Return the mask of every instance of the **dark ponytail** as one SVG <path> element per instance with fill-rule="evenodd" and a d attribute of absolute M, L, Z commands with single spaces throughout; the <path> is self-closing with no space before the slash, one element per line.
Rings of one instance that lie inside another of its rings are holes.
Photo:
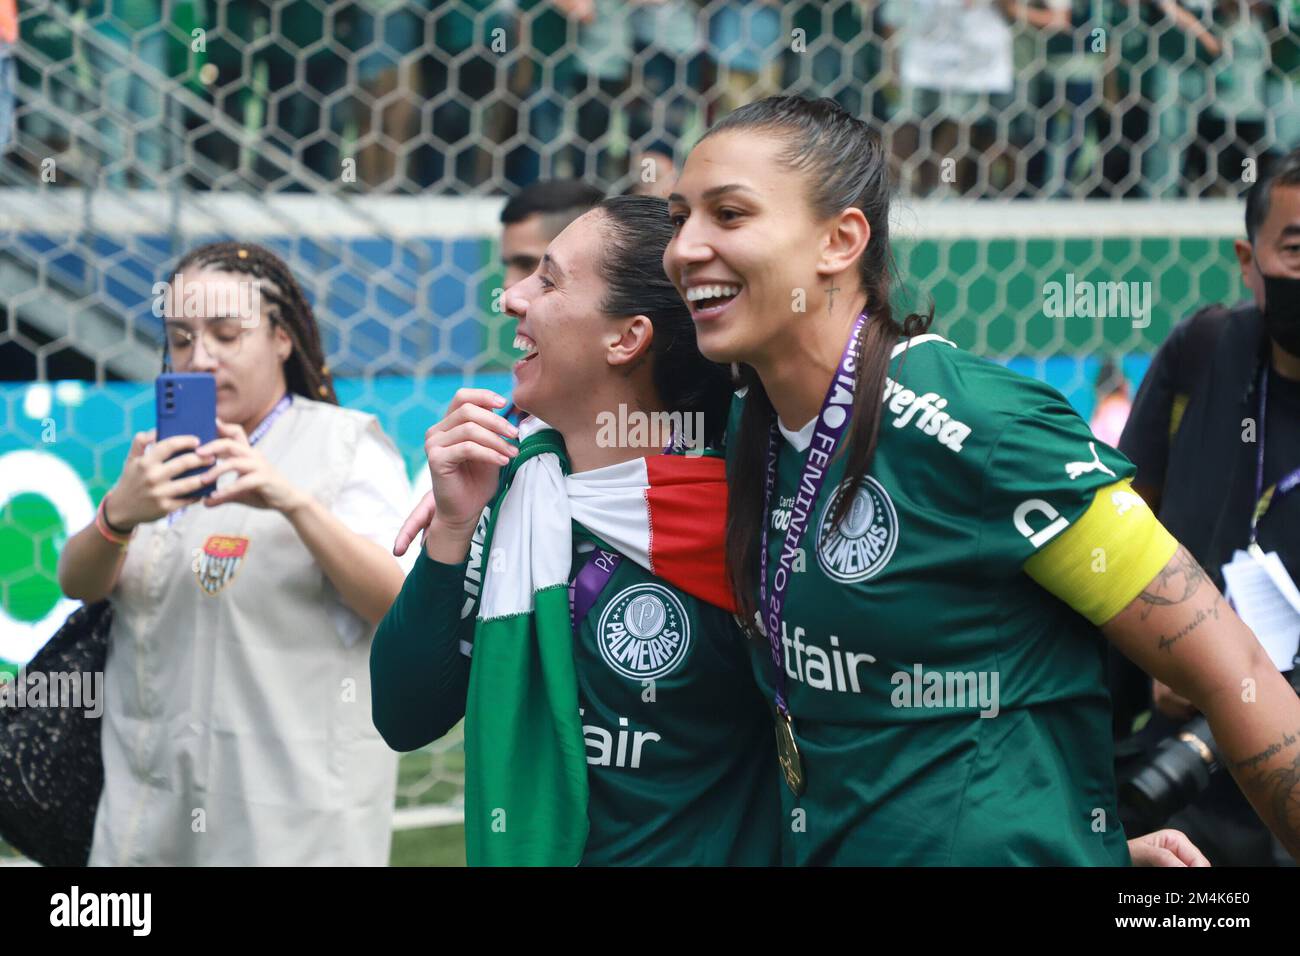
<path fill-rule="evenodd" d="M 600 226 L 605 240 L 599 272 L 608 290 L 601 308 L 608 316 L 645 315 L 652 321 L 654 332 L 651 346 L 653 382 L 668 411 L 686 415 L 701 414 L 704 425 L 704 445 L 718 445 L 724 433 L 732 388 L 729 369 L 706 359 L 699 351 L 694 323 L 687 306 L 663 268 L 663 254 L 673 235 L 666 199 L 647 196 L 621 196 L 604 199 L 595 208 L 604 214 Z"/>
<path fill-rule="evenodd" d="M 270 304 L 269 320 L 286 331 L 292 343 L 292 352 L 283 364 L 288 392 L 332 404 L 338 404 L 330 373 L 325 361 L 318 328 L 313 311 L 300 286 L 283 260 L 269 249 L 252 243 L 218 242 L 199 247 L 186 254 L 176 266 L 177 274 L 190 267 L 211 267 L 226 272 L 249 275 L 259 279 L 260 296 Z"/>
<path fill-rule="evenodd" d="M 825 221 L 851 207 L 861 209 L 871 229 L 871 237 L 857 265 L 868 318 L 857 346 L 857 379 L 847 444 L 836 452 L 846 456 L 845 475 L 850 487 L 856 487 L 870 470 L 879 432 L 881 402 L 892 350 L 899 337 L 919 334 L 928 328 L 934 315 L 908 314 L 901 323 L 895 319 L 890 303 L 891 275 L 896 271 L 889 239 L 889 201 L 888 157 L 877 133 L 829 98 L 810 100 L 795 96 L 773 96 L 739 108 L 711 128 L 704 138 L 726 132 L 768 132 L 786 144 L 779 160 L 802 178 L 813 217 Z M 760 538 L 763 521 L 764 473 L 768 436 L 776 413 L 758 375 L 748 366 L 741 366 L 741 382 L 749 389 L 737 434 L 727 437 L 733 451 L 727 532 L 728 572 L 743 620 L 748 626 L 757 612 Z M 833 519 L 837 525 L 847 514 L 854 495 L 846 494 L 838 499 Z"/>

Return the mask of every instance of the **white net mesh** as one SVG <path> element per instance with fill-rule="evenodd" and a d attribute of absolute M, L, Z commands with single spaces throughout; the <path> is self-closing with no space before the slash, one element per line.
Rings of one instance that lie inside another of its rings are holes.
<path fill-rule="evenodd" d="M 0 315 L 0 498 L 0 662 L 21 663 L 69 612 L 53 577 L 59 548 L 116 478 L 133 431 L 152 426 L 151 379 L 159 369 L 160 328 L 150 290 L 188 246 L 222 236 L 261 242 L 285 256 L 315 305 L 342 402 L 376 413 L 417 473 L 423 432 L 461 383 L 508 389 L 509 332 L 492 303 L 502 280 L 496 244 L 502 198 L 541 177 L 579 176 L 610 192 L 646 185 L 644 171 L 678 163 L 707 125 L 739 104 L 776 92 L 831 96 L 882 131 L 903 198 L 896 211 L 896 254 L 911 306 L 935 303 L 939 330 L 964 346 L 1052 382 L 1086 413 L 1099 363 L 1114 356 L 1134 382 L 1172 323 L 1198 306 L 1241 294 L 1230 240 L 1241 233 L 1239 197 L 1267 155 L 1300 143 L 1300 1 L 918 0 L 770 2 L 763 0 L 526 0 L 217 2 L 194 0 L 17 0 L 17 39 L 7 43 L 0 3 Z M 463 760 L 457 735 L 403 761 L 398 795 L 405 826 L 455 819 Z M 1122 283 L 1135 297 L 1105 316 L 1053 311 L 1051 288 Z"/>

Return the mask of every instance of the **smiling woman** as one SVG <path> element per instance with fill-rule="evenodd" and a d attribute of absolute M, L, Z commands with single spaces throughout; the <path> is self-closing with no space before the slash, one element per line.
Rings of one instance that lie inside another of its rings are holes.
<path fill-rule="evenodd" d="M 433 491 L 403 530 L 399 551 L 424 527 L 422 553 L 376 636 L 372 659 L 375 722 L 393 747 L 408 751 L 436 739 L 466 718 L 466 851 L 471 864 L 769 865 L 778 862 L 777 780 L 767 713 L 745 668 L 745 651 L 731 611 L 722 563 L 723 461 L 717 454 L 676 455 L 641 432 L 600 427 L 618 409 L 685 422 L 700 417 L 704 442 L 719 439 L 730 395 L 729 371 L 701 357 L 687 309 L 661 269 L 661 253 L 670 236 L 663 199 L 617 196 L 576 220 L 551 242 L 536 271 L 506 290 L 504 307 L 518 322 L 515 404 L 533 415 L 517 429 L 498 413 L 505 399 L 481 389 L 463 389 L 425 437 Z"/>
<path fill-rule="evenodd" d="M 137 434 L 121 475 L 102 501 L 95 521 L 69 540 L 60 559 L 59 580 L 65 595 L 91 602 L 107 597 L 112 607 L 103 734 L 104 787 L 95 821 L 91 864 L 339 865 L 387 863 L 396 766 L 366 715 L 368 638 L 401 586 L 401 568 L 384 548 L 402 519 L 409 493 L 401 460 L 373 417 L 338 407 L 321 352 L 314 315 L 295 279 L 275 254 L 252 244 L 224 243 L 196 248 L 175 267 L 166 314 L 167 356 L 175 370 L 214 376 L 218 438 L 201 446 L 192 434 L 155 441 L 152 433 Z M 215 480 L 218 489 L 200 502 L 194 493 Z"/>
<path fill-rule="evenodd" d="M 833 101 L 771 97 L 740 108 L 713 127 L 690 154 L 670 200 L 674 235 L 664 252 L 664 268 L 690 306 L 701 352 L 715 361 L 738 363 L 747 388 L 738 394 L 727 437 L 729 485 L 727 551 L 736 603 L 753 626 L 752 657 L 756 676 L 775 705 L 787 813 L 805 811 L 806 827 L 782 830 L 786 857 L 802 864 L 1122 864 L 1150 857 L 1151 843 L 1126 845 L 1117 812 L 1101 633 L 1143 667 L 1199 704 L 1256 809 L 1294 856 L 1300 859 L 1299 702 L 1249 631 L 1128 484 L 1135 469 L 1120 453 L 1097 441 L 1055 390 L 961 351 L 913 315 L 898 324 L 889 310 L 889 188 L 884 150 L 876 133 Z M 957 673 L 996 691 L 986 705 L 965 695 L 902 699 L 890 675 Z M 1242 678 L 1258 688 L 1258 702 L 1242 703 Z M 831 651 L 854 663 L 847 683 Z"/>

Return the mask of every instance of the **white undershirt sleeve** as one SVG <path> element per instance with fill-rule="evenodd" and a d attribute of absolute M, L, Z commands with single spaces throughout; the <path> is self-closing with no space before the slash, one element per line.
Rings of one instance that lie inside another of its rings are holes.
<path fill-rule="evenodd" d="M 415 503 L 404 464 L 399 453 L 375 422 L 359 438 L 350 472 L 330 511 L 348 528 L 390 553 L 398 531 Z M 336 602 L 331 614 L 343 642 L 348 648 L 367 635 L 370 629 L 364 620 L 347 606 L 328 580 L 327 585 Z M 399 561 L 404 574 L 408 573 L 418 554 L 418 540 Z"/>

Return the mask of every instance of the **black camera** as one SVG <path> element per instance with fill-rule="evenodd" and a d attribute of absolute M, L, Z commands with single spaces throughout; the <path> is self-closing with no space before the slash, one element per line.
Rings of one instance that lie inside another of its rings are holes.
<path fill-rule="evenodd" d="M 1221 758 L 1207 721 L 1202 715 L 1188 722 L 1159 744 L 1153 756 L 1141 765 L 1119 787 L 1119 799 L 1126 825 L 1133 824 L 1136 832 L 1149 832 L 1163 826 L 1170 817 L 1192 803 L 1209 785 L 1214 774 L 1223 768 Z M 1287 676 L 1293 688 L 1300 694 L 1300 655 L 1298 653 Z"/>

